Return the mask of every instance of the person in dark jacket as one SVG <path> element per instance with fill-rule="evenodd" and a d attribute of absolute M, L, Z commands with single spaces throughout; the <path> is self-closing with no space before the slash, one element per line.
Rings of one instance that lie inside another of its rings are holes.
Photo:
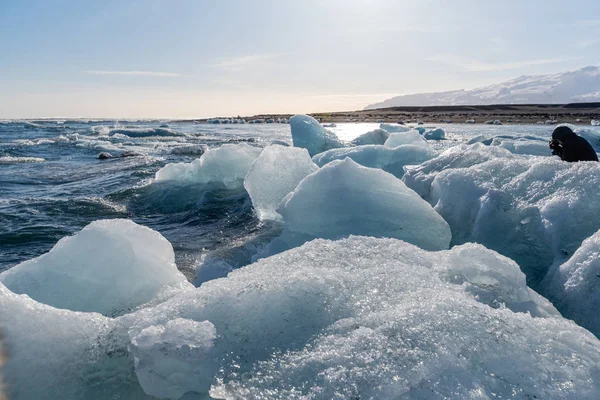
<path fill-rule="evenodd" d="M 553 150 L 552 154 L 560 156 L 562 160 L 570 162 L 587 161 L 598 161 L 598 157 L 594 149 L 586 139 L 574 133 L 572 129 L 566 126 L 558 126 L 553 132 L 549 147 Z"/>

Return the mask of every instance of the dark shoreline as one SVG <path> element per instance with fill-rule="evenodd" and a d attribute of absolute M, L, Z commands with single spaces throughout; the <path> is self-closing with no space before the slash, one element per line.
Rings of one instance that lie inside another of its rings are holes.
<path fill-rule="evenodd" d="M 573 103 L 571 104 L 493 105 L 469 106 L 434 106 L 412 107 L 394 107 L 381 109 L 333 112 L 322 112 L 308 114 L 324 122 L 394 122 L 403 121 L 407 123 L 421 121 L 425 123 L 464 123 L 468 120 L 472 120 L 477 124 L 498 120 L 504 124 L 548 124 L 567 123 L 585 125 L 590 125 L 591 119 L 600 120 L 600 103 Z M 292 114 L 261 114 L 242 118 L 248 121 L 255 119 L 267 119 L 289 118 Z M 193 119 L 188 121 L 202 123 L 209 119 Z"/>

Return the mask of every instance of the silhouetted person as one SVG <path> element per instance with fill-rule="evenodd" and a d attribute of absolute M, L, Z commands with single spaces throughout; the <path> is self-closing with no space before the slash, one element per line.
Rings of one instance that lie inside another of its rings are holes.
<path fill-rule="evenodd" d="M 587 161 L 599 161 L 595 151 L 588 141 L 582 137 L 574 133 L 573 130 L 566 126 L 560 126 L 553 130 L 552 139 L 549 144 L 549 148 L 553 150 L 552 154 L 560 156 L 562 160 L 570 162 Z"/>

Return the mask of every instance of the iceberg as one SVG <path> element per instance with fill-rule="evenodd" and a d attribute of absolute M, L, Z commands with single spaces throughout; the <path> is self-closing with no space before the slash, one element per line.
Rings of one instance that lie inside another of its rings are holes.
<path fill-rule="evenodd" d="M 197 322 L 193 320 L 181 318 L 176 318 L 168 321 L 164 324 L 154 325 L 145 328 L 131 339 L 130 350 L 134 357 L 135 363 L 135 370 L 140 384 L 145 392 L 161 399 L 177 399 L 189 392 L 206 392 L 212 382 L 214 373 L 206 359 L 213 349 L 216 338 L 216 331 L 214 325 L 208 321 Z"/>
<path fill-rule="evenodd" d="M 317 154 L 330 149 L 344 147 L 345 145 L 335 134 L 326 130 L 315 118 L 305 115 L 294 115 L 289 120 L 293 142 L 293 146 L 307 149 L 311 157 Z"/>
<path fill-rule="evenodd" d="M 434 129 L 427 130 L 423 133 L 423 137 L 428 140 L 442 140 L 446 139 L 445 132 L 442 128 L 436 128 Z"/>
<path fill-rule="evenodd" d="M 475 145 L 463 146 L 449 149 L 437 157 L 418 166 L 410 168 L 403 177 L 404 182 L 426 199 L 449 224 L 452 230 L 452 245 L 476 241 L 516 261 L 527 275 L 529 285 L 535 289 L 539 288 L 551 265 L 563 262 L 574 253 L 584 240 L 600 228 L 600 218 L 596 211 L 600 204 L 595 195 L 596 189 L 600 184 L 600 164 L 593 162 L 567 163 L 555 157 L 528 157 L 516 156 L 496 146 Z"/>
<path fill-rule="evenodd" d="M 547 295 L 566 318 L 570 318 L 596 335 L 600 337 L 600 316 L 598 312 L 600 308 L 600 289 L 598 282 L 600 275 L 600 230 L 582 242 L 581 246 L 568 261 L 549 272 L 545 283 Z"/>
<path fill-rule="evenodd" d="M 354 139 L 351 143 L 355 145 L 383 145 L 389 137 L 389 132 L 383 129 L 376 129 L 365 133 Z"/>
<path fill-rule="evenodd" d="M 381 123 L 380 125 L 380 129 L 382 129 L 390 133 L 397 132 L 406 132 L 411 130 L 411 128 L 403 125 L 395 124 Z"/>
<path fill-rule="evenodd" d="M 319 169 L 311 159 L 306 149 L 276 145 L 272 145 L 265 148 L 250 168 L 244 182 L 244 186 L 260 219 L 279 219 L 280 217 L 275 210 L 283 198 L 295 188 L 300 180 Z"/>
<path fill-rule="evenodd" d="M 380 145 L 367 145 L 348 148 L 334 149 L 315 155 L 312 160 L 321 167 L 335 160 L 341 160 L 349 158 L 361 165 L 367 167 L 381 169 L 399 178 L 403 177 L 405 165 L 416 165 L 435 157 L 436 153 L 432 148 L 409 144 L 392 148 Z"/>
<path fill-rule="evenodd" d="M 168 164 L 156 172 L 155 182 L 169 181 L 173 182 L 194 183 L 219 183 L 230 189 L 242 187 L 244 179 L 253 162 L 260 154 L 262 149 L 250 146 L 245 143 L 238 144 L 225 144 L 218 148 L 213 150 L 208 150 L 199 158 L 189 163 L 174 163 Z"/>
<path fill-rule="evenodd" d="M 516 397 L 597 399 L 600 394 L 598 365 L 600 361 L 600 342 L 590 332 L 561 317 L 547 300 L 525 286 L 525 278 L 514 261 L 474 243 L 443 251 L 429 252 L 400 240 L 352 236 L 338 241 L 319 239 L 238 270 L 151 307 L 112 319 L 97 314 L 55 309 L 13 293 L 0 284 L 0 313 L 12 355 L 3 370 L 15 397 L 30 399 L 83 398 L 89 399 L 124 398 L 130 399 L 207 397 L 220 398 L 350 398 L 397 398 L 421 396 L 425 398 Z M 35 375 L 36 385 L 28 384 Z"/>
<path fill-rule="evenodd" d="M 403 183 L 392 175 L 380 170 L 363 167 L 349 158 L 333 161 L 302 180 L 293 192 L 284 199 L 277 210 L 284 222 L 284 230 L 281 236 L 273 241 L 267 252 L 273 253 L 286 248 L 294 247 L 313 238 L 337 239 L 353 234 L 367 236 L 398 238 L 428 250 L 439 250 L 448 248 L 451 237 L 450 230 L 446 222 L 424 201 Z"/>
<path fill-rule="evenodd" d="M 403 145 L 413 145 L 425 147 L 431 147 L 417 130 L 411 130 L 406 132 L 391 133 L 389 137 L 385 142 L 385 146 L 390 147 L 397 147 Z"/>
<path fill-rule="evenodd" d="M 174 254 L 171 244 L 159 233 L 129 220 L 118 219 L 94 221 L 75 235 L 61 239 L 49 252 L 37 258 L 26 261 L 0 274 L 0 281 L 14 293 L 27 295 L 37 301 L 54 307 L 76 311 L 97 312 L 107 316 L 121 315 L 148 303 L 152 304 L 163 300 L 182 290 L 189 290 L 193 287 L 175 265 Z"/>

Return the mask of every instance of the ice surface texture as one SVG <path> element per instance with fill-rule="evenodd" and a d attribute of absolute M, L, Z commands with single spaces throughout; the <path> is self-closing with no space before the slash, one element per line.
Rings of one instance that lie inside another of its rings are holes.
<path fill-rule="evenodd" d="M 411 144 L 407 144 L 392 148 L 380 145 L 366 145 L 348 148 L 332 149 L 314 156 L 313 160 L 318 166 L 323 166 L 332 161 L 350 158 L 359 164 L 367 167 L 381 169 L 392 174 L 400 179 L 404 173 L 404 166 L 420 164 L 434 157 L 437 153 L 430 147 Z"/>
<path fill-rule="evenodd" d="M 383 145 L 389 137 L 389 132 L 383 129 L 376 129 L 365 133 L 354 139 L 351 143 L 355 145 Z"/>
<path fill-rule="evenodd" d="M 307 149 L 311 157 L 324 151 L 335 148 L 344 147 L 345 145 L 335 134 L 327 130 L 315 119 L 306 115 L 296 115 L 290 118 L 290 124 L 292 137 L 294 146 Z"/>
<path fill-rule="evenodd" d="M 596 335 L 600 337 L 600 230 L 583 242 L 581 246 L 568 261 L 549 273 L 546 284 L 546 292 L 548 296 L 557 306 L 566 318 L 572 319 L 589 330 Z"/>
<path fill-rule="evenodd" d="M 10 290 L 19 294 L 26 294 L 37 301 L 55 307 L 77 311 L 96 312 L 109 316 L 119 315 L 146 303 L 163 299 L 174 291 L 193 288 L 175 265 L 173 248 L 169 242 L 159 233 L 129 220 L 102 220 L 91 223 L 74 236 L 61 239 L 49 252 L 39 257 L 22 263 L 0 274 L 0 281 Z"/>
<path fill-rule="evenodd" d="M 174 163 L 168 164 L 157 172 L 155 178 L 155 182 L 165 181 L 189 183 L 219 183 L 228 188 L 233 188 L 242 187 L 244 179 L 250 167 L 254 161 L 261 153 L 262 149 L 250 146 L 244 143 L 239 144 L 225 144 L 214 150 L 208 150 L 199 158 L 189 163 Z"/>
<path fill-rule="evenodd" d="M 335 239 L 353 234 L 369 236 L 399 238 L 429 250 L 447 249 L 451 238 L 448 225 L 431 207 L 403 183 L 392 175 L 380 170 L 362 167 L 349 158 L 334 161 L 302 180 L 296 189 L 284 199 L 277 211 L 283 218 L 285 230 L 280 238 L 275 240 L 269 251 L 274 252 L 295 246 L 313 238 L 322 238 Z"/>
<path fill-rule="evenodd" d="M 396 239 L 353 237 L 338 241 L 320 240 L 258 262 L 154 306 L 112 320 L 93 313 L 78 313 L 46 307 L 24 296 L 14 295 L 0 284 L 0 311 L 12 356 L 5 369 L 17 399 L 89 398 L 144 398 L 139 386 L 154 397 L 177 398 L 190 391 L 212 395 L 218 398 L 365 398 L 475 398 L 508 397 L 597 399 L 599 395 L 600 343 L 592 334 L 559 316 L 548 302 L 525 286 L 525 277 L 514 262 L 478 245 L 470 244 L 439 252 L 428 252 Z M 28 384 L 35 375 L 35 385 Z"/>
<path fill-rule="evenodd" d="M 403 145 L 414 145 L 429 148 L 430 146 L 417 130 L 413 130 L 415 129 L 405 132 L 401 132 L 391 133 L 385 144 L 386 147 L 397 147 Z"/>
<path fill-rule="evenodd" d="M 275 211 L 283 198 L 295 188 L 300 180 L 319 169 L 311 159 L 306 149 L 276 145 L 272 145 L 265 148 L 252 165 L 244 181 L 244 185 L 251 198 L 254 207 L 260 219 L 278 219 L 281 217 Z"/>
<path fill-rule="evenodd" d="M 436 128 L 434 129 L 427 130 L 423 133 L 423 137 L 428 140 L 442 140 L 446 138 L 445 131 L 441 128 Z"/>
<path fill-rule="evenodd" d="M 444 218 L 452 228 L 453 244 L 478 242 L 517 261 L 528 277 L 528 282 L 536 289 L 552 264 L 563 262 L 577 250 L 583 240 L 600 228 L 600 216 L 597 212 L 599 205 L 597 189 L 600 184 L 600 164 L 591 162 L 567 163 L 555 157 L 528 157 L 516 156 L 499 147 L 476 144 L 451 148 L 435 158 L 409 170 L 403 177 L 404 182 L 427 200 Z"/>

